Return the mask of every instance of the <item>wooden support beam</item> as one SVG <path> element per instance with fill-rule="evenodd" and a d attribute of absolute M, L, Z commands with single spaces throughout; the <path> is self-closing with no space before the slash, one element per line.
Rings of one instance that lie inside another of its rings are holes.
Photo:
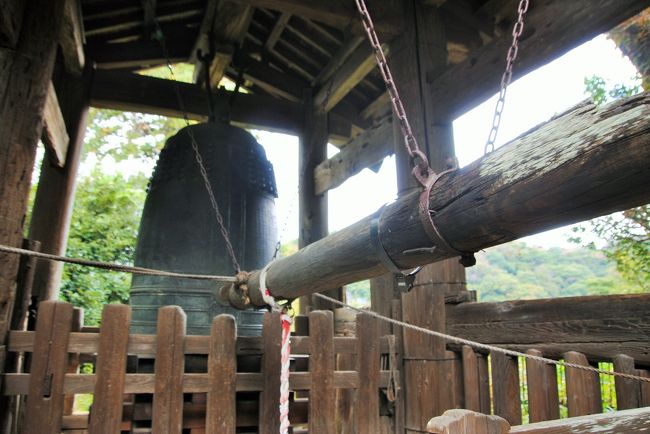
<path fill-rule="evenodd" d="M 393 145 L 392 122 L 385 122 L 360 134 L 343 147 L 342 151 L 331 158 L 318 164 L 314 170 L 315 194 L 320 195 L 331 189 L 338 187 L 350 177 L 358 173 L 363 169 L 381 162 L 388 154 L 392 153 Z"/>
<path fill-rule="evenodd" d="M 42 137 L 42 141 L 48 149 L 51 161 L 58 167 L 63 167 L 65 163 L 68 150 L 69 141 L 69 137 L 66 126 L 54 86 L 51 81 L 48 87 L 48 91 L 43 114 L 44 118 L 44 124 Z"/>
<path fill-rule="evenodd" d="M 543 349 L 544 356 L 561 357 L 563 353 L 573 350 L 583 353 L 592 361 L 611 360 L 623 351 L 642 363 L 650 363 L 650 336 L 647 331 L 650 326 L 650 295 L 627 295 L 572 297 L 549 299 L 483 303 L 467 303 L 451 306 L 447 310 L 447 328 L 450 334 L 468 339 L 524 351 L 529 348 Z"/>
<path fill-rule="evenodd" d="M 215 49 L 214 57 L 210 66 L 210 80 L 212 88 L 217 88 L 231 62 L 235 50 L 241 43 L 246 35 L 253 12 L 253 7 L 246 5 L 238 4 L 225 0 L 210 0 L 207 5 L 205 14 L 196 48 L 201 50 L 205 54 L 209 53 L 211 48 Z M 197 60 L 195 71 L 195 82 L 203 82 L 203 64 Z"/>
<path fill-rule="evenodd" d="M 638 13 L 648 5 L 646 0 L 577 0 L 569 2 L 558 0 L 532 3 L 526 18 L 525 30 L 519 45 L 519 50 L 514 69 L 514 78 L 516 79 L 562 55 L 571 49 L 612 28 L 624 20 Z M 442 117 L 450 121 L 497 93 L 505 62 L 505 54 L 511 42 L 510 32 L 505 32 L 502 36 L 481 48 L 471 52 L 465 61 L 446 70 L 442 75 L 432 80 L 427 99 L 435 102 L 434 107 Z"/>
<path fill-rule="evenodd" d="M 33 0 L 25 10 L 15 49 L 0 48 L 0 134 L 3 138 L 0 144 L 0 244 L 19 247 L 23 238 L 23 225 L 38 142 L 41 136 L 43 121 L 43 111 L 55 61 L 57 41 L 63 19 L 64 0 Z M 12 255 L 0 254 L 0 346 L 4 345 L 13 307 L 19 258 Z M 4 370 L 4 355 L 0 355 L 0 369 Z M 0 415 L 0 420 L 5 420 L 4 415 Z"/>
<path fill-rule="evenodd" d="M 328 63 L 319 73 L 312 82 L 312 87 L 320 87 L 332 77 L 336 71 L 340 69 L 353 52 L 366 40 L 366 36 L 362 35 L 348 35 L 346 39 L 333 56 Z"/>
<path fill-rule="evenodd" d="M 29 228 L 29 236 L 41 241 L 41 251 L 58 255 L 65 253 L 74 200 L 77 174 L 80 162 L 89 106 L 88 96 L 92 72 L 91 68 L 87 68 L 81 77 L 64 72 L 56 80 L 56 86 L 61 97 L 60 102 L 66 128 L 70 135 L 70 143 L 64 163 L 61 167 L 53 162 L 52 152 L 48 152 L 48 158 L 43 161 Z M 40 300 L 56 299 L 64 264 L 51 261 L 37 260 L 32 294 Z"/>
<path fill-rule="evenodd" d="M 183 114 L 178 104 L 174 87 L 178 85 L 189 119 L 206 120 L 208 115 L 208 106 L 205 91 L 196 85 L 149 77 L 117 71 L 98 70 L 95 75 L 91 92 L 91 106 L 95 107 L 148 113 L 181 118 Z M 234 124 L 290 134 L 297 134 L 301 129 L 302 105 L 263 96 L 239 93 L 229 113 Z M 332 135 L 350 137 L 350 123 L 340 117 L 330 117 L 329 130 Z M 229 108 L 232 92 L 220 90 L 214 92 L 215 104 L 217 113 L 223 113 Z"/>
<path fill-rule="evenodd" d="M 291 18 L 291 14 L 286 12 L 282 12 L 278 18 L 265 44 L 265 49 L 269 51 L 273 49 L 275 45 L 281 36 L 288 23 Z"/>
<path fill-rule="evenodd" d="M 365 42 L 359 46 L 333 75 L 330 79 L 321 86 L 314 98 L 314 109 L 319 110 L 329 111 L 335 106 L 360 82 L 376 67 L 376 62 L 374 53 L 369 43 Z M 388 46 L 384 44 L 382 47 L 385 53 L 388 53 Z"/>
<path fill-rule="evenodd" d="M 363 30 L 358 19 L 358 13 L 354 4 L 344 0 L 323 1 L 319 0 L 229 0 L 235 3 L 270 9 L 295 15 L 334 27 L 343 29 L 349 26 L 352 20 L 355 24 L 352 29 L 359 34 L 363 34 Z M 400 17 L 388 13 L 385 3 L 393 3 L 382 0 L 372 0 L 367 2 L 377 30 L 383 33 L 395 34 L 400 31 L 399 22 Z"/>
<path fill-rule="evenodd" d="M 85 40 L 83 22 L 80 0 L 65 0 L 65 6 L 64 19 L 59 41 L 66 71 L 79 76 L 82 72 L 85 64 L 84 44 Z"/>
<path fill-rule="evenodd" d="M 435 211 L 436 228 L 452 246 L 461 251 L 473 252 L 556 227 L 645 204 L 650 201 L 650 172 L 647 168 L 650 157 L 650 94 L 642 94 L 598 108 L 589 103 L 583 103 L 469 165 L 443 177 L 434 186 L 429 199 L 429 209 Z M 333 234 L 288 257 L 273 262 L 267 269 L 267 285 L 274 296 L 292 298 L 329 289 L 382 274 L 385 270 L 372 246 L 370 227 L 374 216 L 369 216 L 349 227 Z M 432 243 L 418 215 L 419 194 L 419 190 L 407 194 L 383 208 L 380 225 L 383 245 L 387 253 L 401 268 L 405 269 L 456 256 L 439 243 Z M 259 272 L 254 271 L 249 282 L 250 301 L 259 306 L 264 306 L 258 287 Z M 235 292 L 225 291 L 224 295 L 241 305 Z"/>

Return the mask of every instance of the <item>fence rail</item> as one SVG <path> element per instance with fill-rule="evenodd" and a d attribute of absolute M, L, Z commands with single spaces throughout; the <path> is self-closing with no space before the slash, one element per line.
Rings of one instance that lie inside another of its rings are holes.
<path fill-rule="evenodd" d="M 103 310 L 101 327 L 98 333 L 72 332 L 73 309 L 70 304 L 59 302 L 43 302 L 40 306 L 35 332 L 13 331 L 9 334 L 8 351 L 31 353 L 31 373 L 7 373 L 3 375 L 3 395 L 26 395 L 22 432 L 57 433 L 63 431 L 101 433 L 148 426 L 155 432 L 178 433 L 185 428 L 204 429 L 206 433 L 234 433 L 238 426 L 258 426 L 260 433 L 276 433 L 278 422 L 281 327 L 278 313 L 266 313 L 262 337 L 237 337 L 234 317 L 222 314 L 214 319 L 210 336 L 185 336 L 185 313 L 177 306 L 160 308 L 156 335 L 129 334 L 131 309 L 124 305 L 107 305 Z M 391 337 L 380 337 L 376 318 L 363 314 L 357 316 L 357 337 L 334 337 L 332 312 L 316 311 L 309 315 L 309 336 L 292 337 L 292 354 L 299 360 L 309 359 L 305 372 L 297 372 L 295 367 L 305 363 L 293 363 L 289 387 L 293 391 L 309 391 L 309 398 L 293 398 L 290 406 L 292 422 L 295 426 L 304 425 L 312 432 L 333 433 L 338 389 L 355 390 L 354 413 L 358 433 L 377 433 L 380 393 L 399 377 L 393 365 L 386 370 Z M 65 395 L 93 394 L 93 402 L 90 414 L 64 414 Z M 69 373 L 70 359 L 94 361 L 94 374 Z M 155 360 L 150 372 L 130 372 L 126 361 L 135 357 L 140 361 Z M 336 354 L 354 355 L 357 362 L 354 370 L 336 370 Z M 248 358 L 256 361 L 257 371 L 238 370 L 238 361 Z M 153 394 L 149 401 L 132 398 L 140 394 Z M 197 357 L 204 362 L 196 365 Z M 241 392 L 260 392 L 252 395 Z"/>

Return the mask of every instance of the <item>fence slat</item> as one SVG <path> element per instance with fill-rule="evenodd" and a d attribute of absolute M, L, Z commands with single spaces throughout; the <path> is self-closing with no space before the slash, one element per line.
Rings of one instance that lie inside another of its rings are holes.
<path fill-rule="evenodd" d="M 208 361 L 209 390 L 207 395 L 206 414 L 206 434 L 236 433 L 236 373 L 237 369 L 236 354 L 236 327 L 235 318 L 231 315 L 219 315 L 212 321 L 210 351 Z"/>
<path fill-rule="evenodd" d="M 311 375 L 311 384 L 309 412 L 309 432 L 323 434 L 335 434 L 335 428 L 335 390 L 333 381 L 334 365 L 333 332 L 333 317 L 331 311 L 314 311 L 309 314 L 309 324 L 311 348 L 311 354 L 309 362 L 309 367 Z"/>
<path fill-rule="evenodd" d="M 650 382 L 643 382 L 641 385 L 641 407 L 646 407 L 650 406 Z M 638 375 L 646 378 L 650 378 L 650 372 L 645 369 L 638 369 Z"/>
<path fill-rule="evenodd" d="M 71 329 L 71 332 L 79 332 L 83 326 L 84 311 L 80 308 L 73 308 L 73 317 Z M 77 373 L 80 366 L 79 353 L 69 355 L 67 373 Z M 64 406 L 63 415 L 72 415 L 74 408 L 75 395 L 66 395 L 64 399 Z"/>
<path fill-rule="evenodd" d="M 565 369 L 567 396 L 568 416 L 572 417 L 600 413 L 602 409 L 599 378 L 598 374 L 568 367 Z M 569 363 L 589 366 L 588 360 L 584 354 L 572 351 L 564 354 L 564 360 Z"/>
<path fill-rule="evenodd" d="M 642 406 L 641 386 L 640 382 L 631 379 L 627 379 L 619 377 L 615 377 L 615 385 L 617 405 L 617 410 L 623 410 L 637 408 Z M 618 355 L 613 359 L 614 371 L 616 372 L 634 375 L 639 374 L 635 368 L 635 363 L 634 359 L 626 355 Z"/>
<path fill-rule="evenodd" d="M 264 378 L 264 383 L 263 390 L 261 394 L 260 411 L 260 434 L 276 434 L 279 424 L 279 405 L 281 358 L 281 343 L 282 331 L 280 314 L 276 312 L 272 312 L 264 314 L 263 330 L 262 334 L 264 353 L 262 357 L 262 370 Z"/>
<path fill-rule="evenodd" d="M 179 306 L 167 306 L 159 309 L 157 328 L 157 343 L 155 367 L 155 381 L 153 403 L 152 431 L 158 434 L 181 433 L 182 427 L 183 395 L 184 351 L 183 347 L 186 327 L 186 315 Z"/>
<path fill-rule="evenodd" d="M 488 360 L 487 356 L 483 354 L 477 353 L 478 376 L 480 412 L 486 414 L 490 414 L 491 412 L 490 381 L 489 377 Z"/>
<path fill-rule="evenodd" d="M 119 432 L 122 421 L 123 396 L 124 390 L 131 309 L 127 305 L 111 304 L 105 306 L 102 313 L 98 352 L 96 366 L 96 381 L 94 389 L 93 406 L 89 423 L 89 432 L 93 434 L 106 433 L 106 434 Z"/>
<path fill-rule="evenodd" d="M 476 412 L 480 412 L 480 399 L 478 363 L 477 356 L 471 347 L 465 345 L 462 349 L 463 377 L 464 401 L 464 408 Z"/>
<path fill-rule="evenodd" d="M 379 380 L 380 362 L 379 339 L 379 326 L 376 318 L 364 313 L 357 315 L 356 328 L 357 344 L 358 348 L 357 357 L 357 370 L 359 374 L 359 386 L 356 399 L 356 408 L 357 434 L 374 434 L 379 432 Z"/>
<path fill-rule="evenodd" d="M 556 367 L 534 360 L 526 359 L 526 367 L 528 391 L 529 415 L 531 423 L 556 419 L 560 419 L 559 408 L 559 402 Z M 531 349 L 525 353 L 535 356 L 542 356 L 541 350 Z"/>
<path fill-rule="evenodd" d="M 520 425 L 522 420 L 521 411 L 521 405 L 518 368 L 517 359 L 500 353 L 492 352 L 490 356 L 491 360 L 494 409 L 495 414 L 504 418 L 512 425 Z"/>
<path fill-rule="evenodd" d="M 34 352 L 32 356 L 31 369 L 25 416 L 24 432 L 44 434 L 51 433 L 60 433 L 64 402 L 63 385 L 68 363 L 67 345 L 72 324 L 73 306 L 67 303 L 52 301 L 45 301 L 39 304 L 38 316 L 34 341 Z"/>

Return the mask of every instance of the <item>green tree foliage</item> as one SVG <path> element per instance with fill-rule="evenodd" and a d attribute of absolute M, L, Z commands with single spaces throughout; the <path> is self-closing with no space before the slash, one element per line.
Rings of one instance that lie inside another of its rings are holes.
<path fill-rule="evenodd" d="M 146 178 L 141 174 L 126 178 L 122 174 L 106 175 L 96 168 L 91 174 L 81 179 L 78 184 L 67 250 L 67 256 L 126 264 L 132 264 L 139 222 L 145 195 Z M 60 298 L 84 309 L 86 324 L 98 324 L 103 304 L 114 302 L 127 302 L 130 282 L 130 274 L 110 272 L 93 268 L 66 264 L 64 270 Z"/>

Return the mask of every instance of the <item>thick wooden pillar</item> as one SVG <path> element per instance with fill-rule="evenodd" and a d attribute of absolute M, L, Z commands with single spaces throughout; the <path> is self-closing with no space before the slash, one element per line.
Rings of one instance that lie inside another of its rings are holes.
<path fill-rule="evenodd" d="M 80 77 L 63 73 L 56 81 L 57 95 L 65 121 L 70 141 L 64 168 L 53 164 L 48 151 L 43 161 L 29 231 L 30 239 L 41 241 L 41 252 L 61 255 L 65 253 L 76 185 L 76 178 L 81 156 L 89 105 L 89 81 L 92 71 L 88 70 Z M 33 294 L 39 301 L 56 299 L 64 263 L 38 260 L 34 277 Z"/>
<path fill-rule="evenodd" d="M 328 235 L 328 210 L 327 193 L 315 195 L 314 168 L 327 158 L 328 126 L 328 112 L 314 109 L 311 89 L 306 89 L 304 95 L 304 114 L 303 125 L 299 143 L 299 248 L 302 248 Z M 301 314 L 307 314 L 312 310 L 332 309 L 331 304 L 310 295 L 299 298 Z M 338 298 L 336 291 L 326 294 Z"/>
<path fill-rule="evenodd" d="M 0 243 L 17 247 L 21 245 L 24 219 L 37 145 L 41 135 L 43 120 L 43 109 L 53 69 L 59 32 L 63 18 L 64 0 L 31 0 L 25 8 L 21 29 L 15 46 L 0 46 L 0 138 L 0 223 Z M 16 275 L 19 259 L 16 255 L 0 254 L 0 350 L 0 366 L 4 366 L 4 344 L 15 295 Z M 23 0 L 11 0 L 20 4 Z"/>
<path fill-rule="evenodd" d="M 444 114 L 444 101 L 433 101 L 422 96 L 431 94 L 429 84 L 435 76 L 444 70 L 447 62 L 446 40 L 441 19 L 436 8 L 423 5 L 421 1 L 409 0 L 403 3 L 405 20 L 404 27 L 405 33 L 392 42 L 389 63 L 400 93 L 412 128 L 422 150 L 427 153 L 432 168 L 438 172 L 454 161 L 453 133 L 451 124 Z M 411 332 L 403 332 L 403 383 L 404 412 L 403 421 L 406 432 L 423 432 L 430 417 L 441 415 L 444 411 L 461 405 L 460 358 L 446 350 L 444 341 Z M 427 266 L 419 273 L 415 287 L 407 294 L 400 296 L 402 320 L 438 331 L 445 332 L 445 293 L 465 290 L 465 271 L 456 258 Z M 411 175 L 408 157 L 403 146 L 404 141 L 396 118 L 393 120 L 397 162 L 398 193 L 402 194 L 418 187 Z M 373 305 L 374 310 L 387 311 L 386 301 L 393 297 L 393 287 L 384 279 L 373 280 L 373 300 L 377 305 Z"/>

